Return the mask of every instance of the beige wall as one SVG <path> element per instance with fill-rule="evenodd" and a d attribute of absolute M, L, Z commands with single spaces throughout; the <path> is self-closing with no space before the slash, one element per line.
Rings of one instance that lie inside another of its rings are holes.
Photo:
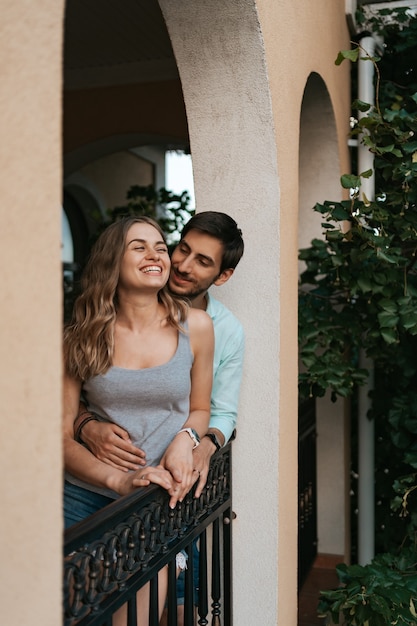
<path fill-rule="evenodd" d="M 155 176 L 154 167 L 152 163 L 143 159 L 127 151 L 114 153 L 96 160 L 86 165 L 77 172 L 77 176 L 70 177 L 68 181 L 71 184 L 71 180 L 84 179 L 93 188 L 99 190 L 100 196 L 100 205 L 104 211 L 120 206 L 126 205 L 127 201 L 126 193 L 132 185 L 136 185 L 145 186 L 154 184 L 155 180 Z"/>
<path fill-rule="evenodd" d="M 61 277 L 60 254 L 61 202 L 61 65 L 63 3 L 55 0 L 43 0 L 30 4 L 21 0 L 12 3 L 1 1 L 0 46 L 1 84 L 0 97 L 0 212 L 1 314 L 0 337 L 0 388 L 2 429 L 0 459 L 1 485 L 0 546 L 0 623 L 9 626 L 55 626 L 61 623 L 61 390 Z"/>
<path fill-rule="evenodd" d="M 296 481 L 297 359 L 297 263 L 299 182 L 298 177 L 298 152 L 301 104 L 306 83 L 311 72 L 316 72 L 326 84 L 334 109 L 342 172 L 348 171 L 348 157 L 346 141 L 350 108 L 348 88 L 349 80 L 349 66 L 335 67 L 334 62 L 339 50 L 349 47 L 349 36 L 344 14 L 343 0 L 293 1 L 259 0 L 258 5 L 270 81 L 280 179 L 280 253 L 278 263 L 281 278 L 280 351 L 281 372 L 280 381 L 279 414 L 281 422 L 279 444 L 279 520 L 278 555 L 279 565 L 278 588 L 278 608 L 279 624 L 294 624 L 294 615 L 288 598 L 294 599 L 295 571 L 288 571 L 288 563 L 293 561 L 296 550 L 296 538 L 293 530 L 296 518 Z"/>

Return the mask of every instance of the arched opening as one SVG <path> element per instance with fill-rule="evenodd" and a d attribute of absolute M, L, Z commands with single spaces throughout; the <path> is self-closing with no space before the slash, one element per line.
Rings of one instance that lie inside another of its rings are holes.
<path fill-rule="evenodd" d="M 81 3 L 67 2 L 65 11 L 63 155 L 64 179 L 64 198 L 75 249 L 80 251 L 74 262 L 82 266 L 92 238 L 111 209 L 127 205 L 127 192 L 134 185 L 145 187 L 150 185 L 158 189 L 165 187 L 166 175 L 165 153 L 169 149 L 188 150 L 188 130 L 180 79 L 170 40 L 162 13 L 156 0 L 146 0 L 139 5 L 132 0 L 125 2 L 122 11 L 116 3 L 107 3 L 99 7 L 91 0 Z"/>
<path fill-rule="evenodd" d="M 308 447 L 309 468 L 303 466 L 307 454 L 300 455 L 300 482 L 303 476 L 303 484 L 299 486 L 299 502 L 305 507 L 304 494 L 312 490 L 311 515 L 301 519 L 299 533 L 299 568 L 305 577 L 318 554 L 322 558 L 320 562 L 325 563 L 328 557 L 329 567 L 342 560 L 345 554 L 348 531 L 348 500 L 349 486 L 346 435 L 347 416 L 345 403 L 339 399 L 335 404 L 326 396 L 315 401 L 302 404 L 299 408 L 301 422 L 306 419 L 305 415 L 309 413 L 308 425 L 310 436 Z M 312 210 L 317 202 L 341 199 L 339 152 L 335 120 L 332 103 L 324 81 L 317 73 L 312 73 L 308 78 L 304 92 L 300 120 L 299 167 L 299 213 L 298 248 L 308 248 L 313 238 L 323 238 L 322 216 Z M 305 545 L 302 544 L 302 534 L 305 529 Z M 301 262 L 298 271 L 303 271 Z"/>
<path fill-rule="evenodd" d="M 314 237 L 322 238 L 321 216 L 311 210 L 315 203 L 328 199 L 338 199 L 341 193 L 339 180 L 340 172 L 338 145 L 334 113 L 330 97 L 323 79 L 316 73 L 311 73 L 306 84 L 303 97 L 300 122 L 299 165 L 299 223 L 298 238 L 299 248 L 307 247 Z"/>

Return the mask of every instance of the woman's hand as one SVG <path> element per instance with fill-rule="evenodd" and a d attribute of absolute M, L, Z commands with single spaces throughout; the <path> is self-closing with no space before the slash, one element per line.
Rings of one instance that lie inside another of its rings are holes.
<path fill-rule="evenodd" d="M 170 473 L 173 483 L 172 488 L 168 491 L 171 497 L 169 507 L 174 509 L 178 501 L 182 502 L 184 498 L 198 478 L 198 472 L 194 469 L 193 462 L 193 449 L 194 445 L 192 440 L 187 432 L 182 432 L 177 434 L 165 452 L 161 460 L 161 465 Z"/>
<path fill-rule="evenodd" d="M 161 464 L 157 466 L 149 466 L 120 477 L 114 489 L 119 495 L 123 496 L 132 493 L 135 489 L 148 486 L 152 483 L 160 486 L 170 492 L 173 488 L 173 484 L 174 482 L 171 475 Z"/>
<path fill-rule="evenodd" d="M 212 383 L 213 368 L 214 334 L 212 321 L 206 312 L 196 309 L 190 309 L 188 318 L 190 341 L 194 359 L 191 371 L 191 387 L 189 417 L 181 428 L 194 428 L 201 437 L 207 432 L 210 415 L 210 399 Z M 200 473 L 194 464 L 193 453 L 194 443 L 188 432 L 179 432 L 168 447 L 160 463 L 173 475 L 174 487 L 169 493 L 171 497 L 169 507 L 174 508 L 177 502 L 182 501 L 193 485 L 198 480 Z"/>

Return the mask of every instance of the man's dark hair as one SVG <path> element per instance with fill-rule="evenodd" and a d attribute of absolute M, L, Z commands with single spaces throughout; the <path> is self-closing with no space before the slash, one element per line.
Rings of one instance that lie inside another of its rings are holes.
<path fill-rule="evenodd" d="M 235 269 L 243 254 L 244 250 L 244 244 L 241 231 L 232 217 L 222 212 L 210 211 L 205 211 L 194 215 L 186 224 L 183 229 L 181 235 L 181 239 L 184 238 L 189 231 L 195 229 L 200 231 L 220 240 L 223 245 L 223 252 L 220 273 L 229 268 Z"/>

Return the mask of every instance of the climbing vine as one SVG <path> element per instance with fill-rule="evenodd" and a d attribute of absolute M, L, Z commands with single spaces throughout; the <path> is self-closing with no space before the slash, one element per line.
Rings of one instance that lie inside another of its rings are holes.
<path fill-rule="evenodd" d="M 401 623 L 416 623 L 413 599 L 401 578 L 402 566 L 414 575 L 417 558 L 416 470 L 417 466 L 417 78 L 417 20 L 398 8 L 394 19 L 387 19 L 388 13 L 384 10 L 366 22 L 363 13 L 357 16 L 365 27 L 383 38 L 381 54 L 371 58 L 356 41 L 350 50 L 339 52 L 336 62 L 373 63 L 375 67 L 375 105 L 357 100 L 352 104 L 354 122 L 351 134 L 374 154 L 374 170 L 342 175 L 340 184 L 346 191 L 345 200 L 320 202 L 313 209 L 322 216 L 323 239 L 313 239 L 310 247 L 300 251 L 299 256 L 306 266 L 300 277 L 299 302 L 299 337 L 300 357 L 304 367 L 299 378 L 300 397 L 319 397 L 330 391 L 332 398 L 354 396 L 358 386 L 365 383 L 369 375 L 367 369 L 359 366 L 359 353 L 363 353 L 374 363 L 375 377 L 370 418 L 375 420 L 376 438 L 377 549 L 390 556 L 378 557 L 378 563 L 363 571 L 343 570 L 341 574 L 347 587 L 337 596 L 322 597 L 322 609 L 335 616 L 341 611 L 351 616 L 345 623 L 391 623 L 396 610 L 386 591 L 383 602 L 374 587 L 370 599 L 367 589 L 373 566 L 387 582 L 389 571 L 405 592 L 401 600 Z M 371 175 L 375 176 L 375 198 L 367 198 L 362 189 L 363 181 Z M 407 550 L 407 566 L 398 562 L 399 555 Z M 373 601 L 375 610 L 379 601 L 380 616 L 368 610 Z M 348 596 L 348 586 L 350 590 L 358 591 L 354 599 Z"/>

